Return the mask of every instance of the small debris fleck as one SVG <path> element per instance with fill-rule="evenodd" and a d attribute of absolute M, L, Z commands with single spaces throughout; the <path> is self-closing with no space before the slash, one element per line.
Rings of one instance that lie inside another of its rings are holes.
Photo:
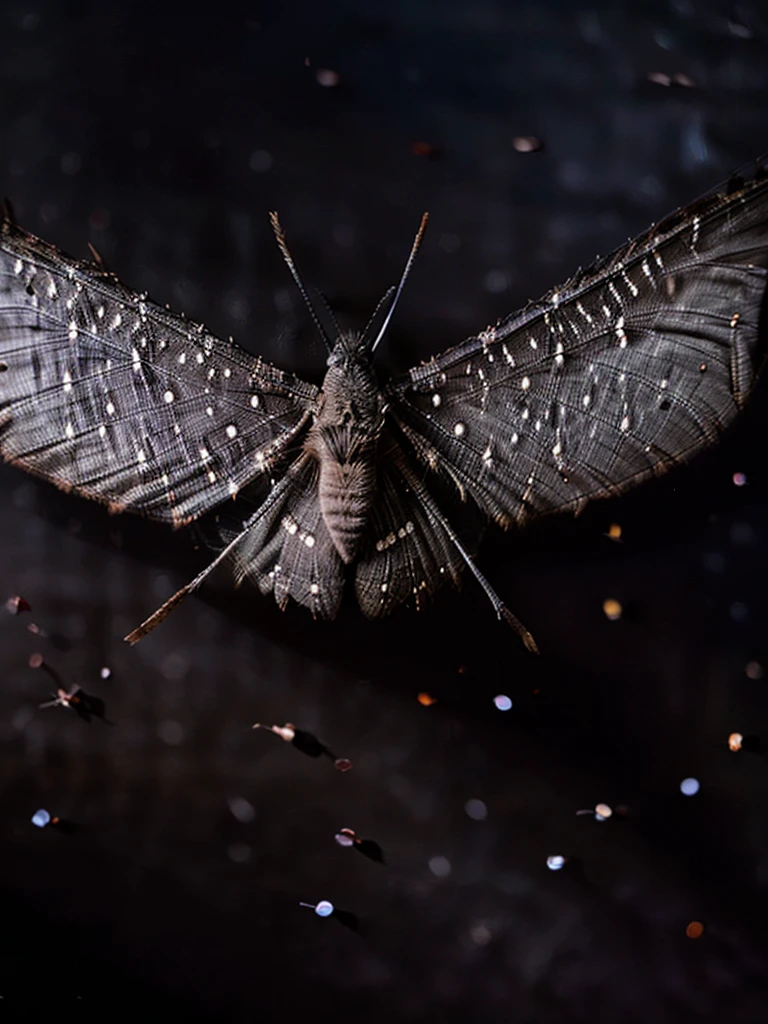
<path fill-rule="evenodd" d="M 695 920 L 688 923 L 686 930 L 686 935 L 688 938 L 695 939 L 699 938 L 704 932 L 704 926 L 702 922 Z"/>
<path fill-rule="evenodd" d="M 517 152 L 524 153 L 530 153 L 542 151 L 544 147 L 543 141 L 539 138 L 535 136 L 530 135 L 528 136 L 515 136 L 512 141 L 513 147 Z"/>
<path fill-rule="evenodd" d="M 699 791 L 700 787 L 700 783 L 696 778 L 690 777 L 685 777 L 680 784 L 680 790 L 683 795 L 688 796 L 696 795 Z"/>
<path fill-rule="evenodd" d="M 429 859 L 428 865 L 431 872 L 438 878 L 444 878 L 449 876 L 452 870 L 450 862 L 445 856 L 435 856 Z"/>
<path fill-rule="evenodd" d="M 477 798 L 472 798 L 467 801 L 464 808 L 467 815 L 472 819 L 478 821 L 484 820 L 487 816 L 488 812 L 486 804 L 481 800 Z"/>
<path fill-rule="evenodd" d="M 622 538 L 622 527 L 616 523 L 612 523 L 609 527 L 608 532 L 608 536 L 611 540 L 618 541 Z"/>
<path fill-rule="evenodd" d="M 494 704 L 497 709 L 501 711 L 507 711 L 511 709 L 513 705 L 513 703 L 510 697 L 506 695 L 501 694 L 494 697 Z"/>
<path fill-rule="evenodd" d="M 325 68 L 319 68 L 316 72 L 316 79 L 319 85 L 326 88 L 333 88 L 338 86 L 341 81 L 341 77 L 339 73 L 334 70 Z"/>
<path fill-rule="evenodd" d="M 6 608 L 9 613 L 14 615 L 18 615 L 23 612 L 27 611 L 31 611 L 31 606 L 24 598 L 19 595 L 15 595 L 6 601 Z"/>
<path fill-rule="evenodd" d="M 728 747 L 733 752 L 741 751 L 744 738 L 742 734 L 738 732 L 732 732 L 728 738 Z"/>
<path fill-rule="evenodd" d="M 105 666 L 100 669 L 100 676 L 102 680 L 106 680 L 110 678 L 112 674 L 111 668 Z"/>
<path fill-rule="evenodd" d="M 610 621 L 616 621 L 621 618 L 623 610 L 621 603 L 614 599 L 610 598 L 603 601 L 603 612 Z"/>
<path fill-rule="evenodd" d="M 46 810 L 41 808 L 37 810 L 31 819 L 33 825 L 40 828 L 47 826 L 51 821 L 51 814 Z"/>
<path fill-rule="evenodd" d="M 735 486 L 740 487 L 745 486 L 747 482 L 747 475 L 743 472 L 735 472 L 732 477 L 733 482 Z"/>
<path fill-rule="evenodd" d="M 565 866 L 566 858 L 561 855 L 549 855 L 546 860 L 546 865 L 549 870 L 554 871 L 559 871 Z"/>
<path fill-rule="evenodd" d="M 325 918 L 331 916 L 334 912 L 334 906 L 330 901 L 324 900 L 320 900 L 317 904 L 313 904 L 302 902 L 299 903 L 300 906 L 307 907 L 314 910 L 315 914 L 320 917 Z"/>
<path fill-rule="evenodd" d="M 611 807 L 605 803 L 599 803 L 594 807 L 596 819 L 605 820 L 611 817 L 613 813 L 613 811 Z"/>
<path fill-rule="evenodd" d="M 417 699 L 420 704 L 426 707 L 436 703 L 437 699 L 428 693 L 424 692 L 418 693 Z"/>

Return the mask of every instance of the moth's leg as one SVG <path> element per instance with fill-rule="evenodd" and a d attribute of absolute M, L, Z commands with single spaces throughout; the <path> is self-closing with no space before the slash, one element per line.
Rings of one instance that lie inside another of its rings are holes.
<path fill-rule="evenodd" d="M 158 626 L 170 613 L 175 608 L 200 587 L 209 574 L 232 553 L 237 546 L 246 536 L 257 522 L 270 512 L 277 501 L 281 500 L 285 490 L 293 482 L 293 478 L 304 466 L 309 456 L 305 456 L 295 461 L 278 485 L 274 486 L 263 503 L 247 521 L 243 529 L 219 554 L 216 558 L 189 583 L 176 592 L 159 608 L 135 629 L 124 638 L 131 645 L 135 644 Z"/>
<path fill-rule="evenodd" d="M 532 635 L 505 605 L 464 547 L 449 523 L 442 514 L 425 487 L 411 470 L 405 459 L 394 454 L 398 467 L 414 493 L 440 525 L 490 600 L 499 619 L 506 622 L 518 633 L 527 649 L 533 653 L 540 653 Z"/>

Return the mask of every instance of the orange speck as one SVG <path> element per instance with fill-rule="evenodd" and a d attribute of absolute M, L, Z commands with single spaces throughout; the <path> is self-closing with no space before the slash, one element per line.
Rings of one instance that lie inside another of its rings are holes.
<path fill-rule="evenodd" d="M 437 699 L 428 693 L 424 692 L 419 693 L 417 698 L 420 704 L 424 706 L 429 706 L 435 703 Z"/>
<path fill-rule="evenodd" d="M 692 939 L 697 939 L 704 933 L 704 926 L 702 922 L 694 920 L 689 923 L 686 928 L 686 936 Z"/>
<path fill-rule="evenodd" d="M 730 751 L 737 752 L 742 749 L 743 735 L 737 732 L 732 732 L 728 738 L 728 744 Z"/>
<path fill-rule="evenodd" d="M 610 598 L 603 601 L 603 609 L 604 613 L 609 620 L 614 621 L 620 619 L 623 611 L 621 603 L 614 599 Z"/>
<path fill-rule="evenodd" d="M 622 529 L 620 525 L 615 523 L 611 523 L 609 527 L 608 533 L 608 537 L 613 540 L 620 540 L 622 533 Z"/>

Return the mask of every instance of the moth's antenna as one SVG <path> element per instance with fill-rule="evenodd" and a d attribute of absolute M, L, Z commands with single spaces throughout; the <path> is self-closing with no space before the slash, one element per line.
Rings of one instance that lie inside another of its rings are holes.
<path fill-rule="evenodd" d="M 376 338 L 371 346 L 370 352 L 373 353 L 385 334 L 404 287 L 406 281 L 414 261 L 426 228 L 429 214 L 425 212 L 422 217 L 421 222 L 413 243 L 411 251 L 403 272 L 392 303 Z"/>
<path fill-rule="evenodd" d="M 328 351 L 332 351 L 332 344 L 324 327 L 313 305 L 309 295 L 301 279 L 287 245 L 283 229 L 280 224 L 277 212 L 271 211 L 269 215 L 273 231 L 280 251 L 291 273 L 313 321 L 325 344 Z"/>

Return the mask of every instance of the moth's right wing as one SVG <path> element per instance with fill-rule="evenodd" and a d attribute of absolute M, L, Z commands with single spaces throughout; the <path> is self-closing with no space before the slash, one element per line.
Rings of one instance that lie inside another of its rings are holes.
<path fill-rule="evenodd" d="M 261 474 L 290 446 L 314 411 L 318 389 L 207 333 L 203 327 L 155 305 L 144 295 L 135 294 L 96 264 L 73 260 L 4 219 L 0 224 L 0 457 L 63 488 L 109 504 L 114 511 L 130 510 L 180 526 L 228 499 Z"/>

